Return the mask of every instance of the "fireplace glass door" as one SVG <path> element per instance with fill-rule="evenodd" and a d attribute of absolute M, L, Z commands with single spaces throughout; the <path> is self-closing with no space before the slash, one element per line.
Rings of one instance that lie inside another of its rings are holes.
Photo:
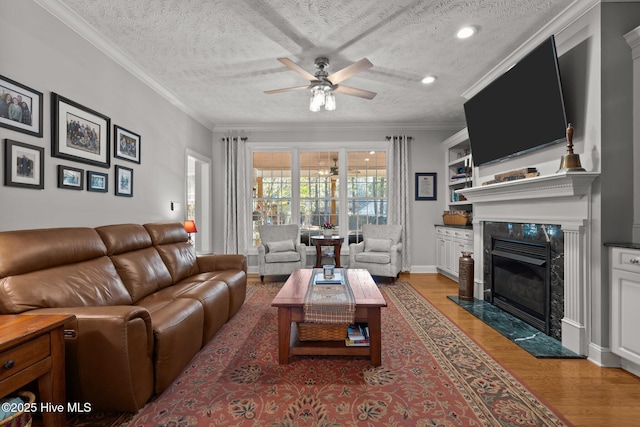
<path fill-rule="evenodd" d="M 499 239 L 495 239 L 491 253 L 492 267 L 492 302 L 499 307 L 544 332 L 549 334 L 549 270 L 548 266 L 549 249 L 544 245 Z"/>

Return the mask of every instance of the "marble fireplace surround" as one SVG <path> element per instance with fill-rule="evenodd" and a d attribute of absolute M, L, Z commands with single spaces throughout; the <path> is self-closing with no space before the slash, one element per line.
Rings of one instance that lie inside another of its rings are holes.
<path fill-rule="evenodd" d="M 555 174 L 458 190 L 473 204 L 475 274 L 474 297 L 484 300 L 483 255 L 484 229 L 483 225 L 485 221 L 560 225 L 564 235 L 564 316 L 561 321 L 562 346 L 580 355 L 588 355 L 589 336 L 587 332 L 586 311 L 589 304 L 590 277 L 588 263 L 591 238 L 590 222 L 591 184 L 600 174 L 595 172 L 563 172 Z"/>

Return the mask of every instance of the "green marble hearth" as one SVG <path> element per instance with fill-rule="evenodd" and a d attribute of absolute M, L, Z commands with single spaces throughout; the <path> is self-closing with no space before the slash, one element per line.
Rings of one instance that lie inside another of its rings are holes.
<path fill-rule="evenodd" d="M 584 356 L 579 355 L 563 347 L 561 342 L 547 335 L 535 328 L 495 306 L 487 302 L 476 299 L 473 301 L 462 301 L 456 296 L 448 296 L 448 298 L 487 324 L 519 346 L 537 358 L 584 358 Z"/>

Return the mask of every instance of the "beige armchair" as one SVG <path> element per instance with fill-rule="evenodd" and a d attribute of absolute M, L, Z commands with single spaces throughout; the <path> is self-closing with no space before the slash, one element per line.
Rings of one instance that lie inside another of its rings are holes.
<path fill-rule="evenodd" d="M 367 269 L 372 276 L 379 276 L 397 278 L 401 269 L 401 260 L 402 242 L 400 242 L 402 230 L 402 225 L 382 225 L 366 224 L 362 226 L 362 242 L 355 244 L 350 244 L 349 249 L 349 268 L 356 268 Z"/>
<path fill-rule="evenodd" d="M 263 225 L 259 227 L 259 231 L 261 243 L 258 247 L 258 266 L 262 283 L 265 275 L 287 275 L 291 273 L 296 269 L 300 269 L 306 267 L 306 245 L 299 243 L 299 228 L 297 224 L 290 224 L 286 225 Z"/>

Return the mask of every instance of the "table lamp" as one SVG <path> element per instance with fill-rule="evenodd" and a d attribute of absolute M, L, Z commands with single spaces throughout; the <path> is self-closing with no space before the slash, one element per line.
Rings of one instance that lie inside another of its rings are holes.
<path fill-rule="evenodd" d="M 191 234 L 193 233 L 197 233 L 197 230 L 196 225 L 194 220 L 185 220 L 183 225 L 185 229 L 188 234 L 188 240 L 190 244 L 193 244 L 193 242 Z"/>

